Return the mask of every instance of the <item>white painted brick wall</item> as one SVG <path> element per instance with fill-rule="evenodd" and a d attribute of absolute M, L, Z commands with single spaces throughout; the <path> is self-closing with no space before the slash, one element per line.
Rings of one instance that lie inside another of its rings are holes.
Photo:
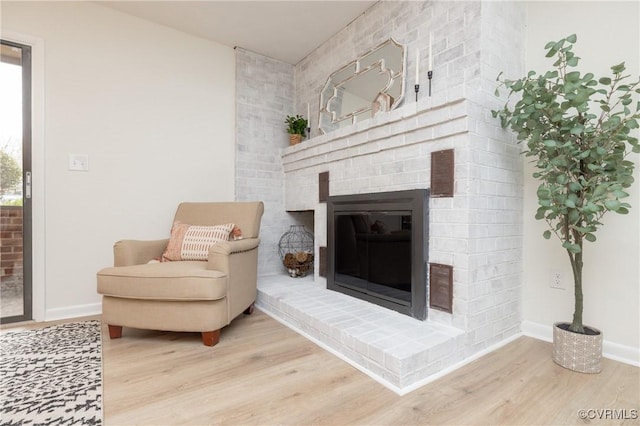
<path fill-rule="evenodd" d="M 519 317 L 518 292 L 520 282 L 522 230 L 521 221 L 521 161 L 518 148 L 501 131 L 489 111 L 500 103 L 494 97 L 496 70 L 517 69 L 522 63 L 520 50 L 523 42 L 524 7 L 510 3 L 450 2 L 380 2 L 307 57 L 296 66 L 296 107 L 303 112 L 308 101 L 312 108 L 312 124 L 316 123 L 319 90 L 330 73 L 390 37 L 407 46 L 407 80 L 404 105 L 398 110 L 316 138 L 297 147 L 286 149 L 283 158 L 287 178 L 285 206 L 294 209 L 316 208 L 316 199 L 305 199 L 305 195 L 314 190 L 319 171 L 330 171 L 330 190 L 333 195 L 429 187 L 430 153 L 441 149 L 456 148 L 456 196 L 452 199 L 432 199 L 430 209 L 430 261 L 454 265 L 455 298 L 453 315 L 429 311 L 430 319 L 472 330 L 483 327 L 472 343 L 478 345 L 492 341 L 485 333 L 490 328 L 501 334 L 515 326 L 506 319 Z M 429 32 L 434 34 L 434 65 L 433 96 L 428 99 L 422 90 L 420 103 L 415 103 L 411 79 L 414 73 L 416 47 L 421 49 L 421 63 L 426 64 Z M 492 320 L 490 324 L 473 322 L 468 319 L 479 315 Z M 385 31 L 366 31 L 384 22 Z M 316 231 L 325 224 L 316 220 Z M 494 30 L 504 22 L 506 29 Z"/>
<path fill-rule="evenodd" d="M 258 273 L 262 275 L 281 273 L 285 270 L 280 261 L 277 244 L 282 234 L 288 230 L 291 224 L 303 224 L 313 230 L 311 215 L 287 214 L 284 208 L 284 177 L 280 155 L 280 150 L 289 144 L 284 122 L 285 115 L 293 113 L 294 95 L 294 66 L 236 47 L 236 176 L 236 200 L 241 201 L 262 200 L 266 206 L 261 225 Z"/>
<path fill-rule="evenodd" d="M 379 2 L 294 67 L 238 49 L 238 133 L 236 186 L 238 199 L 265 198 L 266 209 L 263 225 L 260 273 L 281 272 L 276 245 L 279 238 L 292 222 L 301 221 L 314 228 L 316 247 L 326 244 L 326 205 L 317 202 L 318 172 L 330 171 L 330 193 L 334 195 L 430 187 L 430 152 L 451 148 L 456 149 L 455 197 L 430 200 L 430 261 L 454 265 L 454 315 L 430 309 L 429 320 L 451 325 L 468 331 L 455 357 L 469 356 L 519 331 L 522 269 L 522 159 L 512 137 L 491 117 L 490 110 L 499 107 L 502 101 L 494 97 L 495 79 L 500 70 L 514 76 L 522 73 L 526 5 L 518 2 L 483 2 L 408 1 L 402 2 Z M 329 74 L 390 37 L 407 46 L 405 98 L 399 109 L 325 135 L 317 134 L 319 93 Z M 307 102 L 311 109 L 312 140 L 288 148 L 283 124 L 284 115 L 294 113 L 305 114 Z M 428 98 L 426 72 L 429 34 L 433 34 L 434 61 L 433 96 Z M 413 82 L 416 48 L 420 48 L 422 71 L 420 101 L 414 102 Z M 312 224 L 308 216 L 288 214 L 284 210 L 315 210 Z M 437 370 L 439 361 L 415 367 Z"/>

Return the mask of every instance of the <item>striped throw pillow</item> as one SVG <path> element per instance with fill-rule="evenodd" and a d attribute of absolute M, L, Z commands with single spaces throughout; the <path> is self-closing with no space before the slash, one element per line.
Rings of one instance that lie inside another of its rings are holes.
<path fill-rule="evenodd" d="M 162 261 L 196 260 L 207 261 L 208 257 L 209 248 L 218 242 L 229 240 L 230 234 L 234 227 L 234 223 L 212 226 L 200 226 L 184 224 L 177 222 L 172 227 L 170 240 L 162 257 Z"/>

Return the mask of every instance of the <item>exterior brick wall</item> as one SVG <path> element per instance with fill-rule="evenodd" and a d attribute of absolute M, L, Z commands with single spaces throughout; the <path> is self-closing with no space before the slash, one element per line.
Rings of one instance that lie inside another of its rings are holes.
<path fill-rule="evenodd" d="M 13 275 L 22 273 L 23 263 L 23 210 L 21 206 L 2 206 L 0 209 L 0 231 L 1 235 L 0 252 L 0 279 L 4 279 Z"/>

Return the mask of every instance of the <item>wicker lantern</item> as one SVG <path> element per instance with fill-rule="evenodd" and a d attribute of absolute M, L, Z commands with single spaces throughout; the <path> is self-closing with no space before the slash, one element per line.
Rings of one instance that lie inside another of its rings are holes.
<path fill-rule="evenodd" d="M 304 226 L 300 225 L 291 225 L 289 231 L 282 235 L 279 242 L 279 253 L 283 263 L 291 277 L 304 277 L 312 267 L 314 257 L 313 253 L 314 245 L 314 238 L 312 234 L 305 230 Z"/>

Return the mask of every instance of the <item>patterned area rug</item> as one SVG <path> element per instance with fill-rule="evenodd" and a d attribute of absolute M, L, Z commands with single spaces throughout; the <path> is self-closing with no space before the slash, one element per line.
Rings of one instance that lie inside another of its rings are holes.
<path fill-rule="evenodd" d="M 101 331 L 100 320 L 82 322 L 62 324 L 39 329 L 15 332 L 6 332 L 0 335 L 0 425 L 102 425 L 102 380 Z"/>

